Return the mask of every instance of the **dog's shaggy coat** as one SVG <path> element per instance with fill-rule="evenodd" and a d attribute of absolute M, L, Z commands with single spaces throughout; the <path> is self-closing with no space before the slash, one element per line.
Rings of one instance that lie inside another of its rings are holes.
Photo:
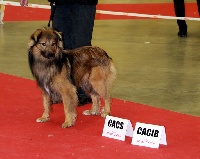
<path fill-rule="evenodd" d="M 52 104 L 57 103 L 63 102 L 65 116 L 65 120 L 61 127 L 65 128 L 74 125 L 77 116 L 76 109 L 78 102 L 76 87 L 81 87 L 87 94 L 91 96 L 92 100 L 92 108 L 83 112 L 84 115 L 97 115 L 101 114 L 102 117 L 105 117 L 110 114 L 111 100 L 110 93 L 111 87 L 116 77 L 116 69 L 111 58 L 107 54 L 105 51 L 97 47 L 88 46 L 82 47 L 72 50 L 63 50 L 63 44 L 61 34 L 57 31 L 50 28 L 43 28 L 35 31 L 30 37 L 28 57 L 29 57 L 29 63 L 30 69 L 38 85 L 42 92 L 43 100 L 44 111 L 42 117 L 38 118 L 36 122 L 44 122 L 49 121 L 49 116 Z M 105 99 L 105 104 L 104 108 L 100 112 L 100 98 Z"/>

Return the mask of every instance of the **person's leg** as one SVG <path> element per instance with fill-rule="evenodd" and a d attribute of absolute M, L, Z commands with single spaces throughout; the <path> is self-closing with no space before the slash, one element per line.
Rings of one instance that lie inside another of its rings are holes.
<path fill-rule="evenodd" d="M 89 46 L 91 45 L 93 29 L 94 25 L 94 21 L 96 12 L 96 5 L 73 5 L 73 7 L 71 11 L 73 19 L 72 18 L 73 23 L 72 28 L 72 49 L 77 48 L 83 46 Z M 77 89 L 79 101 L 79 105 L 83 105 L 87 103 L 91 103 L 91 99 L 80 87 Z"/>
<path fill-rule="evenodd" d="M 95 17 L 96 11 L 96 5 L 74 5 L 72 10 L 73 18 L 72 39 L 73 45 L 72 43 L 72 48 L 75 48 L 83 46 L 88 46 L 92 45 L 91 43 L 92 39 L 92 35 L 93 31 Z"/>
<path fill-rule="evenodd" d="M 3 21 L 5 8 L 5 5 L 0 5 L 0 24 L 4 24 Z"/>
<path fill-rule="evenodd" d="M 61 32 L 62 32 L 63 41 L 64 45 L 64 49 L 66 49 L 71 50 L 72 48 L 72 26 L 71 13 L 71 9 L 70 11 L 71 6 L 69 5 L 65 5 L 61 6 L 56 6 L 55 11 L 53 17 L 52 24 L 53 28 Z"/>
<path fill-rule="evenodd" d="M 173 0 L 174 2 L 174 7 L 175 13 L 177 17 L 185 17 L 185 9 L 184 0 Z M 178 36 L 182 37 L 186 37 L 187 35 L 187 25 L 185 20 L 177 20 L 177 25 L 178 23 L 179 29 Z"/>
<path fill-rule="evenodd" d="M 198 10 L 200 16 L 200 0 L 197 0 Z"/>

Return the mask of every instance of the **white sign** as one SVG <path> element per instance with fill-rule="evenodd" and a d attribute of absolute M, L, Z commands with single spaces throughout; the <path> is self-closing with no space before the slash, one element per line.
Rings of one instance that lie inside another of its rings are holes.
<path fill-rule="evenodd" d="M 137 122 L 135 127 L 132 140 L 132 144 L 135 145 L 144 146 L 152 148 L 159 148 L 159 144 L 167 145 L 165 129 L 165 127 L 163 126 L 154 125 L 150 124 L 146 124 Z"/>
<path fill-rule="evenodd" d="M 133 130 L 132 125 L 130 121 L 130 120 L 120 118 L 111 116 L 107 116 L 105 120 L 105 122 L 102 135 L 103 136 L 111 138 L 120 140 L 124 141 L 125 140 L 125 136 L 133 137 L 132 136 L 133 134 Z"/>

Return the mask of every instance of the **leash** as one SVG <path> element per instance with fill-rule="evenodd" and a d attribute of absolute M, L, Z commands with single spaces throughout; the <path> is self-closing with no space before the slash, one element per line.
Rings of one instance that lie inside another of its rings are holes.
<path fill-rule="evenodd" d="M 47 25 L 49 28 L 51 26 L 51 22 L 53 19 L 56 7 L 55 2 L 50 2 L 51 10 L 49 21 Z"/>

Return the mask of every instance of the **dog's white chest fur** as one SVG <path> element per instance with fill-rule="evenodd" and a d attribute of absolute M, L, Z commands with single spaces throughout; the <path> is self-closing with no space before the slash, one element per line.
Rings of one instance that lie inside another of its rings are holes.
<path fill-rule="evenodd" d="M 46 85 L 44 82 L 44 87 L 47 93 L 50 94 L 50 90 Z"/>

